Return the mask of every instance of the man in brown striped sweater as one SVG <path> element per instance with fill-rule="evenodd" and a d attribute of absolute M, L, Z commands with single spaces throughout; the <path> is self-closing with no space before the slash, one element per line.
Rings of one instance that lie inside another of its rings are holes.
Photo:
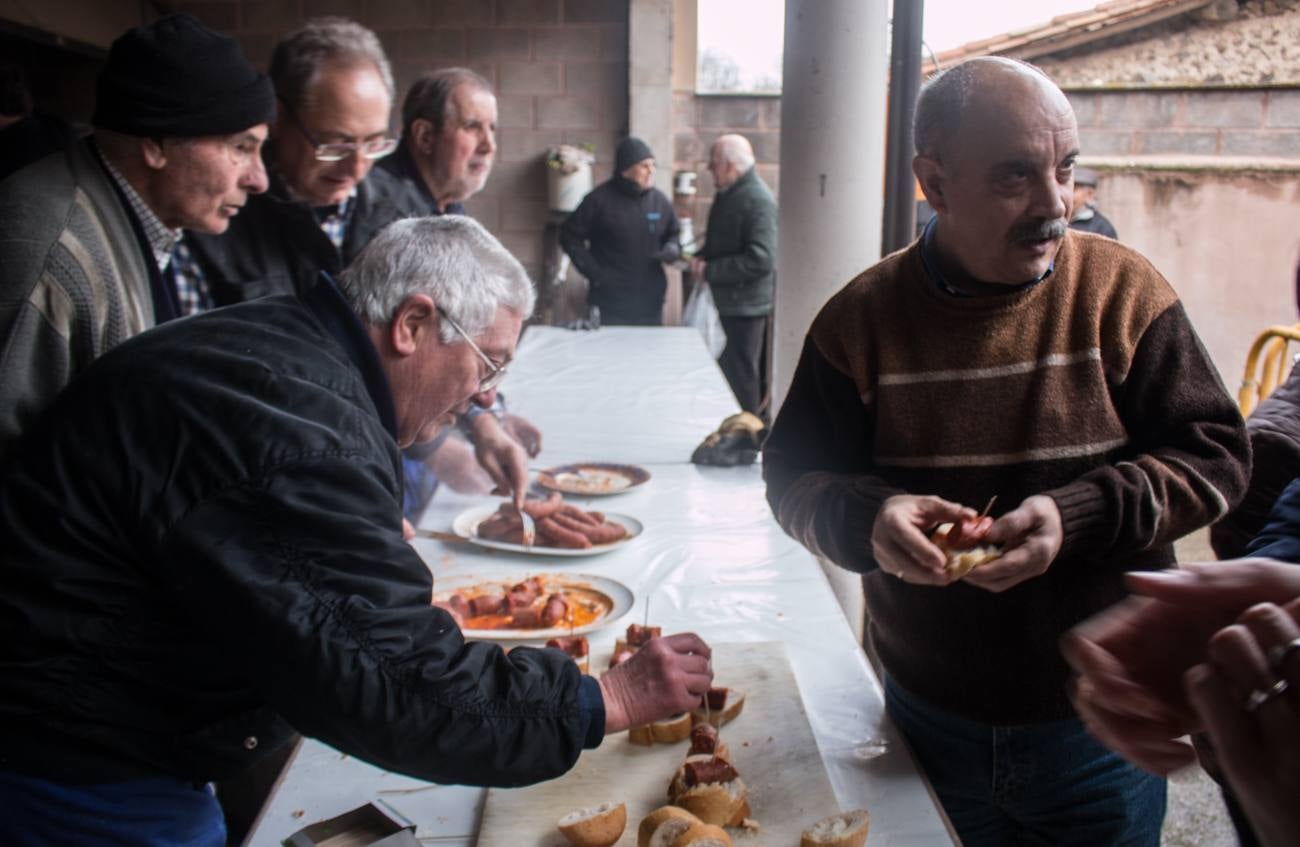
<path fill-rule="evenodd" d="M 1245 491 L 1250 456 L 1243 423 L 1169 283 L 1140 255 L 1112 240 L 1068 230 L 1078 127 L 1067 99 L 1047 77 L 1024 63 L 987 57 L 956 66 L 930 80 L 917 103 L 915 172 L 936 215 L 919 241 L 868 269 L 832 298 L 811 327 L 795 376 L 765 449 L 768 500 L 783 527 L 813 552 L 863 576 L 873 643 L 885 668 L 887 709 L 912 746 L 965 844 L 1158 844 L 1165 803 L 1165 781 L 1133 768 L 1088 736 L 1071 708 L 1057 638 L 1076 622 L 1123 597 L 1122 573 L 1173 565 L 1173 540 L 1224 515 Z M 1003 547 L 1002 557 L 954 580 L 927 532 L 941 522 L 969 517 L 996 494 L 991 542 Z"/>

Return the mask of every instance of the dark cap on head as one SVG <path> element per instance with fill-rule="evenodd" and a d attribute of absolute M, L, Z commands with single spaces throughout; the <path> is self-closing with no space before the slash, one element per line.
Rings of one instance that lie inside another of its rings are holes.
<path fill-rule="evenodd" d="M 1096 187 L 1098 180 L 1098 175 L 1096 171 L 1089 168 L 1076 166 L 1074 170 L 1074 184 L 1081 186 L 1087 186 Z"/>
<path fill-rule="evenodd" d="M 113 42 L 107 62 L 98 79 L 96 109 L 91 122 L 97 127 L 140 137 L 229 135 L 274 120 L 275 96 L 270 80 L 247 61 L 233 38 L 211 31 L 190 15 L 173 14 L 127 32 Z"/>
<path fill-rule="evenodd" d="M 614 173 L 620 174 L 628 168 L 648 158 L 654 158 L 654 155 L 647 143 L 636 137 L 631 136 L 622 140 L 616 148 Z"/>

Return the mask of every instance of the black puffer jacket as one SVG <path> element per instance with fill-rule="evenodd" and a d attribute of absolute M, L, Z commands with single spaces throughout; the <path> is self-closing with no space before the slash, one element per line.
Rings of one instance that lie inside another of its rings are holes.
<path fill-rule="evenodd" d="M 186 232 L 186 242 L 204 274 L 216 306 L 224 306 L 264 296 L 291 293 L 302 295 L 312 289 L 322 271 L 336 277 L 384 225 L 401 218 L 428 214 L 413 186 L 375 167 L 358 186 L 341 250 L 333 245 L 308 204 L 292 199 L 282 180 L 273 175 L 267 193 L 250 196 L 244 208 L 232 219 L 226 232 L 218 236 Z"/>
<path fill-rule="evenodd" d="M 680 227 L 670 200 L 656 188 L 644 189 L 619 174 L 591 191 L 561 226 L 559 242 L 576 267 L 590 282 L 588 302 L 601 308 L 602 321 L 609 324 L 660 324 L 666 289 L 666 279 L 662 264 L 668 253 L 676 255 Z"/>
<path fill-rule="evenodd" d="M 557 650 L 517 649 L 509 655 L 488 643 L 467 643 L 448 615 L 430 605 L 431 573 L 401 536 L 401 480 L 392 401 L 373 346 L 335 289 L 326 283 L 302 301 L 282 296 L 210 312 L 139 335 L 93 363 L 19 445 L 0 485 L 0 767 L 66 782 L 107 782 L 163 774 L 202 782 L 240 772 L 286 738 L 291 727 L 384 768 L 446 783 L 520 785 L 555 776 L 570 768 L 583 748 L 598 745 L 605 725 L 598 685 Z"/>

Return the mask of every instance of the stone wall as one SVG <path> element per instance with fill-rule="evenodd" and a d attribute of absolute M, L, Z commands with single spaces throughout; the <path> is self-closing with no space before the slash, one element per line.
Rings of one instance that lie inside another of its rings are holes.
<path fill-rule="evenodd" d="M 1209 13 L 1192 13 L 1053 56 L 1033 60 L 1064 88 L 1109 88 L 1129 86 L 1252 86 L 1300 83 L 1300 5 L 1294 0 L 1243 0 L 1239 3 L 1221 2 L 1209 7 Z"/>
<path fill-rule="evenodd" d="M 338 14 L 358 21 L 377 32 L 392 63 L 398 89 L 393 115 L 394 129 L 400 121 L 400 105 L 412 80 L 425 70 L 454 65 L 468 66 L 493 82 L 498 95 L 500 133 L 496 165 L 484 191 L 468 203 L 468 211 L 501 239 L 539 282 L 544 275 L 544 231 L 553 218 L 547 207 L 544 156 L 548 146 L 563 143 L 594 145 L 597 161 L 593 174 L 597 183 L 610 175 L 615 145 L 627 129 L 628 4 L 603 0 L 204 0 L 169 4 L 173 10 L 190 12 L 213 28 L 237 35 L 250 59 L 264 68 L 275 41 L 310 17 Z"/>

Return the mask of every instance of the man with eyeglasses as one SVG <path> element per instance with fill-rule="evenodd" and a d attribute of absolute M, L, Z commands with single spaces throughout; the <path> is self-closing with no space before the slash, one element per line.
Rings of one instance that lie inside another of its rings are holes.
<path fill-rule="evenodd" d="M 382 230 L 334 285 L 327 280 L 303 297 L 279 296 L 215 310 L 143 334 L 102 358 L 62 394 L 47 427 L 30 433 L 0 486 L 0 817 L 6 845 L 149 844 L 158 847 L 218 847 L 225 843 L 220 811 L 205 784 L 268 758 L 295 729 L 376 766 L 441 783 L 512 787 L 557 777 L 609 734 L 688 710 L 708 690 L 712 677 L 709 646 L 692 633 L 660 637 L 598 679 L 585 675 L 559 650 L 466 641 L 450 613 L 431 604 L 431 570 L 401 536 L 400 448 L 428 439 L 500 378 L 535 299 L 525 270 L 482 226 L 463 216 L 401 220 Z"/>
<path fill-rule="evenodd" d="M 373 163 L 395 150 L 398 141 L 389 134 L 389 118 L 395 87 L 388 59 L 375 33 L 351 20 L 329 17 L 311 20 L 274 46 L 269 72 L 276 92 L 277 114 L 264 155 L 271 185 L 267 193 L 248 206 L 242 219 L 221 237 L 188 237 L 178 252 L 178 264 L 198 296 L 191 312 L 271 294 L 309 292 L 322 271 L 336 276 L 385 223 L 419 212 L 408 187 L 388 174 L 372 171 Z"/>
<path fill-rule="evenodd" d="M 172 250 L 183 229 L 217 234 L 226 229 L 250 199 L 267 187 L 259 152 L 275 110 L 271 82 L 248 63 L 233 39 L 210 31 L 189 15 L 171 15 L 125 33 L 114 42 L 99 78 L 93 136 L 17 171 L 0 184 L 0 418 L 0 458 L 49 405 L 60 389 L 92 360 L 136 333 L 182 314 L 171 271 Z"/>

